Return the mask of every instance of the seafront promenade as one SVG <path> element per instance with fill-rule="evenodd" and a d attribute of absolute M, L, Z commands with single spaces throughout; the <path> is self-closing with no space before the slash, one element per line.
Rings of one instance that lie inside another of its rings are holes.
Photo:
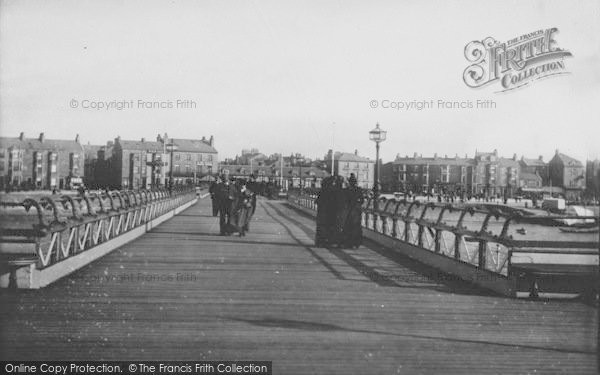
<path fill-rule="evenodd" d="M 539 373 L 596 373 L 596 309 L 577 300 L 534 300 L 507 298 L 454 279 L 368 240 L 359 249 L 313 248 L 315 221 L 283 201 L 260 199 L 247 237 L 218 236 L 218 220 L 210 214 L 210 200 L 201 198 L 198 203 L 118 249 L 57 282 L 38 290 L 1 291 L 2 359 L 107 360 L 271 360 L 274 374 L 440 373 L 508 374 Z"/>

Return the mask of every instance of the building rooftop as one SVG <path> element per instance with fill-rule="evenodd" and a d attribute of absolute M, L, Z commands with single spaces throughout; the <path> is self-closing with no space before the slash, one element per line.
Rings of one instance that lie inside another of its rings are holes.
<path fill-rule="evenodd" d="M 334 159 L 339 161 L 346 162 L 368 162 L 373 163 L 375 162 L 369 159 L 370 158 L 360 156 L 355 153 L 340 152 L 336 152 L 334 155 Z"/>
<path fill-rule="evenodd" d="M 557 159 L 561 161 L 564 165 L 569 166 L 583 167 L 583 165 L 580 161 L 569 156 L 565 154 L 561 153 L 557 150 L 553 159 Z"/>
<path fill-rule="evenodd" d="M 531 159 L 523 157 L 521 158 L 521 162 L 524 166 L 529 167 L 540 167 L 547 166 L 547 163 L 544 162 L 541 156 L 539 158 L 535 159 Z"/>
<path fill-rule="evenodd" d="M 66 140 L 46 139 L 42 132 L 38 138 L 25 138 L 23 134 L 19 137 L 0 137 L 0 148 L 6 149 L 12 147 L 26 149 L 30 149 L 52 151 L 62 150 L 65 151 L 79 152 L 83 151 L 83 146 L 79 143 L 79 139 L 78 135 L 74 140 Z"/>
<path fill-rule="evenodd" d="M 523 171 L 519 174 L 519 178 L 522 180 L 534 181 L 538 181 L 541 182 L 542 180 L 541 176 L 538 175 L 540 174 L 528 172 L 523 172 Z"/>
<path fill-rule="evenodd" d="M 209 144 L 209 141 L 203 140 L 186 139 L 170 138 L 169 141 L 173 142 L 177 147 L 176 151 L 183 152 L 192 152 L 213 153 L 217 153 L 217 151 L 214 147 Z"/>

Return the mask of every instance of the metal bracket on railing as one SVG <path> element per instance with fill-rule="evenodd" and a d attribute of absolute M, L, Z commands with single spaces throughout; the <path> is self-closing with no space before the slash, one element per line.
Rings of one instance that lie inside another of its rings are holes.
<path fill-rule="evenodd" d="M 50 206 L 53 212 L 54 221 L 49 225 L 57 225 L 64 226 L 67 222 L 67 220 L 58 216 L 58 208 L 55 202 L 52 197 L 44 197 L 40 198 L 40 200 L 41 206 L 45 204 Z"/>
<path fill-rule="evenodd" d="M 114 191 L 110 193 L 115 196 L 119 199 L 119 203 L 120 205 L 119 210 L 125 209 L 126 208 L 125 205 L 124 200 L 120 192 L 118 191 Z"/>
<path fill-rule="evenodd" d="M 63 203 L 63 207 L 67 208 L 65 204 L 67 202 L 70 204 L 72 213 L 71 219 L 81 221 L 82 217 L 78 214 L 74 199 L 70 196 L 66 195 L 62 195 L 60 198 L 62 203 Z"/>

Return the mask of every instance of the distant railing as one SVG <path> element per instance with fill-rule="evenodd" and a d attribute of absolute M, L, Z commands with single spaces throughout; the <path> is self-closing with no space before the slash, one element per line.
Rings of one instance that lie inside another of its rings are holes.
<path fill-rule="evenodd" d="M 196 198 L 195 192 L 192 188 L 175 186 L 171 192 L 165 189 L 130 191 L 104 191 L 75 196 L 67 195 L 49 195 L 36 198 L 26 198 L 17 202 L 0 201 L 0 242 L 2 259 L 11 266 L 35 263 L 38 269 L 43 269 L 115 238 L 143 225 Z"/>
<path fill-rule="evenodd" d="M 548 238 L 527 241 L 526 233 L 520 233 L 525 239 L 516 239 L 515 234 L 525 230 L 512 224 L 530 224 L 537 227 L 541 226 L 539 216 L 526 216 L 505 206 L 473 207 L 431 202 L 423 202 L 380 198 L 377 202 L 371 197 L 366 196 L 362 208 L 362 226 L 380 234 L 491 272 L 500 277 L 508 277 L 513 255 L 521 257 L 518 261 L 523 262 L 523 254 L 573 254 L 598 256 L 598 238 L 573 241 Z M 316 195 L 291 195 L 288 199 L 298 205 L 313 210 L 317 210 Z M 542 217 L 545 221 L 568 219 L 585 220 L 589 226 L 598 225 L 598 216 L 578 216 L 550 215 Z"/>

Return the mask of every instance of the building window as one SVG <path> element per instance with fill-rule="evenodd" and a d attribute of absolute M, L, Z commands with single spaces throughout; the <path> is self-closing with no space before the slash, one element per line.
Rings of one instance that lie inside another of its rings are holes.
<path fill-rule="evenodd" d="M 193 154 L 190 153 L 186 154 L 186 159 L 187 161 L 191 161 L 192 159 L 192 155 Z"/>
<path fill-rule="evenodd" d="M 179 153 L 175 153 L 174 155 L 174 159 L 177 161 L 180 161 L 181 159 L 181 155 Z"/>

